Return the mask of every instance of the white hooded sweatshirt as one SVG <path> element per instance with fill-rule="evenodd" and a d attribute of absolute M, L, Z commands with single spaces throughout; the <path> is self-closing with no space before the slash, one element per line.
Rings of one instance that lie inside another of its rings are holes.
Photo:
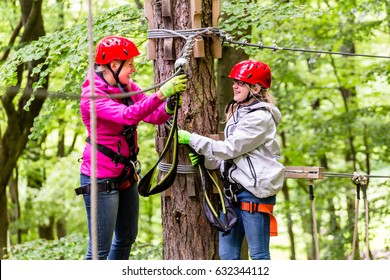
<path fill-rule="evenodd" d="M 277 140 L 276 129 L 281 119 L 281 114 L 278 108 L 269 103 L 256 101 L 247 106 L 238 105 L 237 109 L 228 121 L 224 131 L 225 141 L 216 141 L 212 139 L 192 133 L 190 137 L 190 146 L 198 153 L 205 156 L 205 167 L 209 169 L 215 169 L 219 167 L 222 174 L 224 171 L 224 161 L 231 160 L 233 164 L 228 171 L 228 178 L 230 182 L 240 184 L 247 190 L 257 197 L 264 198 L 275 195 L 283 187 L 284 175 L 284 166 L 279 162 L 281 154 L 281 150 Z"/>

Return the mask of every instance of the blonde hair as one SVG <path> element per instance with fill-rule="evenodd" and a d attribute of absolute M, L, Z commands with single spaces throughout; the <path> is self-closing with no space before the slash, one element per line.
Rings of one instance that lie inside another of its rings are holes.
<path fill-rule="evenodd" d="M 109 70 L 108 66 L 106 65 L 108 64 L 95 64 L 95 67 L 94 68 L 96 72 L 101 73 L 107 70 Z M 116 59 L 112 60 L 120 64 L 121 62 L 122 64 L 122 60 Z M 109 65 L 111 63 L 110 61 Z"/>
<path fill-rule="evenodd" d="M 275 98 L 269 93 L 268 89 L 261 88 L 259 92 L 257 93 L 253 92 L 252 87 L 253 85 L 248 85 L 250 89 L 250 95 L 254 98 L 260 102 L 263 102 L 270 103 L 270 105 L 276 105 L 277 103 Z M 220 123 L 226 123 L 237 109 L 238 105 L 238 103 L 234 101 L 231 101 L 227 106 L 225 110 L 225 119 Z M 250 97 L 250 100 L 249 100 L 244 103 L 241 104 L 245 105 L 249 105 L 252 101 Z"/>
<path fill-rule="evenodd" d="M 102 65 L 96 64 L 95 66 L 95 70 L 96 72 L 101 73 L 109 69 L 107 67 L 106 65 Z"/>

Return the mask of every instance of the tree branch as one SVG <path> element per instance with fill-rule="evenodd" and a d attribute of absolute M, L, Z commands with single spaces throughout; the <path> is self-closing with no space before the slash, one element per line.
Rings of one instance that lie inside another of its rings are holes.
<path fill-rule="evenodd" d="M 19 21 L 13 32 L 9 41 L 8 46 L 5 51 L 1 59 L 0 58 L 0 62 L 2 62 L 6 60 L 8 58 L 10 51 L 14 45 L 16 39 L 19 34 L 22 27 L 23 26 L 22 21 L 22 17 L 20 17 Z"/>

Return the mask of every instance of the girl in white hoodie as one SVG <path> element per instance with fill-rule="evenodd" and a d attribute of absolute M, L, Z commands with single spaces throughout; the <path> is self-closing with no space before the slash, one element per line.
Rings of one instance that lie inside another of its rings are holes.
<path fill-rule="evenodd" d="M 280 162 L 281 151 L 277 139 L 276 128 L 281 119 L 281 114 L 268 90 L 271 85 L 271 72 L 269 66 L 265 63 L 253 60 L 245 60 L 235 65 L 228 76 L 234 80 L 233 87 L 234 97 L 226 110 L 226 126 L 224 132 L 225 139 L 221 142 L 216 140 L 183 130 L 179 130 L 179 143 L 189 145 L 199 154 L 205 156 L 205 167 L 211 169 L 220 168 L 224 183 L 225 193 L 233 203 L 239 220 L 228 235 L 220 233 L 219 240 L 219 254 L 221 259 L 241 259 L 240 253 L 244 235 L 247 239 L 251 259 L 270 259 L 269 243 L 270 236 L 277 235 L 276 220 L 272 214 L 277 192 L 282 188 L 284 179 L 284 167 Z"/>

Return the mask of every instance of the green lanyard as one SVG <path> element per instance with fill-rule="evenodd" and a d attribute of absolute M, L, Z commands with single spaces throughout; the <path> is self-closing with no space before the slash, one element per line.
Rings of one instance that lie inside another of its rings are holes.
<path fill-rule="evenodd" d="M 176 94 L 176 99 L 177 101 L 175 105 L 172 126 L 165 146 L 158 160 L 151 170 L 148 171 L 145 176 L 143 176 L 138 185 L 138 191 L 140 195 L 145 197 L 162 192 L 166 190 L 174 183 L 176 176 L 177 172 L 178 160 L 178 132 L 177 119 L 179 104 L 179 94 Z M 173 141 L 173 161 L 170 169 L 164 177 L 151 189 L 151 181 L 157 167 L 159 163 L 164 157 L 168 151 L 172 143 Z"/>
<path fill-rule="evenodd" d="M 201 176 L 203 193 L 204 193 L 204 197 L 203 208 L 205 215 L 211 226 L 221 232 L 223 236 L 228 235 L 236 223 L 238 218 L 233 206 L 232 206 L 231 202 L 222 192 L 218 184 L 214 178 L 210 173 L 205 167 L 203 161 L 198 162 L 198 168 Z M 212 182 L 213 186 L 217 189 L 220 202 L 222 208 L 219 215 L 213 206 L 210 200 L 206 190 L 207 184 L 207 178 Z"/>

